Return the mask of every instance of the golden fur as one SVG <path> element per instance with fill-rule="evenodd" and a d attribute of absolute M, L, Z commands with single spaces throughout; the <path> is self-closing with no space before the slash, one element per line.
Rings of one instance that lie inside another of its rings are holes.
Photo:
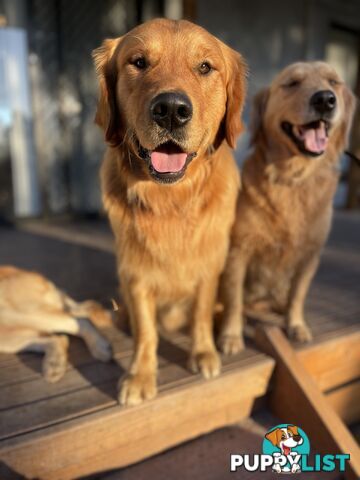
<path fill-rule="evenodd" d="M 229 242 L 230 229 L 234 219 L 236 199 L 239 186 L 239 174 L 228 145 L 233 146 L 241 128 L 240 116 L 245 93 L 245 67 L 241 56 L 201 28 L 189 22 L 158 19 L 143 24 L 119 39 L 105 41 L 94 53 L 100 86 L 100 96 L 96 121 L 103 128 L 108 145 L 101 171 L 103 199 L 116 240 L 116 250 L 121 292 L 129 314 L 135 340 L 135 353 L 129 374 L 122 384 L 119 400 L 123 404 L 135 404 L 156 394 L 157 349 L 157 318 L 169 327 L 177 327 L 189 319 L 192 327 L 192 346 L 190 364 L 193 371 L 200 370 L 206 378 L 219 374 L 220 360 L 214 345 L 212 330 L 212 316 L 219 275 L 224 266 Z M 150 150 L 162 143 L 175 138 L 185 152 L 197 152 L 181 181 L 170 185 L 158 184 L 149 174 L 148 167 L 139 154 L 138 145 Z M 148 114 L 150 101 L 160 92 L 181 90 L 187 94 L 193 104 L 193 117 L 177 137 L 157 126 Z M 142 71 L 136 70 L 132 60 L 139 55 L 146 58 L 149 67 Z M 209 75 L 199 75 L 198 66 L 206 60 L 215 68 Z"/>
<path fill-rule="evenodd" d="M 266 312 L 274 311 L 285 313 L 287 330 L 290 338 L 300 341 L 311 340 L 311 334 L 304 320 L 303 308 L 308 288 L 317 268 L 322 247 L 327 239 L 332 217 L 332 202 L 338 179 L 338 166 L 339 156 L 346 144 L 354 109 L 354 96 L 332 68 L 324 62 L 295 63 L 280 73 L 269 88 L 263 90 L 255 97 L 252 122 L 253 151 L 244 164 L 242 179 L 242 189 L 238 198 L 236 220 L 232 233 L 231 247 L 225 273 L 221 283 L 221 294 L 224 304 L 224 313 L 219 345 L 225 353 L 234 353 L 243 347 L 242 336 L 244 307 Z M 331 121 L 327 147 L 324 153 L 316 157 L 311 157 L 301 152 L 298 147 L 282 129 L 281 124 L 285 121 L 295 125 L 302 125 L 315 120 L 315 114 L 309 106 L 309 99 L 316 91 L 331 90 L 337 97 L 337 107 Z"/>
<path fill-rule="evenodd" d="M 77 303 L 58 289 L 49 281 L 37 273 L 26 271 L 10 266 L 0 266 L 0 353 L 15 353 L 27 351 L 45 353 L 43 364 L 43 372 L 46 380 L 50 382 L 57 382 L 66 372 L 68 340 L 66 336 L 56 334 L 61 333 L 76 335 L 83 338 L 93 356 L 101 361 L 108 361 L 111 357 L 111 348 L 107 340 L 100 335 L 93 324 L 105 325 L 111 323 L 111 316 L 96 303 L 89 301 L 81 303 Z"/>

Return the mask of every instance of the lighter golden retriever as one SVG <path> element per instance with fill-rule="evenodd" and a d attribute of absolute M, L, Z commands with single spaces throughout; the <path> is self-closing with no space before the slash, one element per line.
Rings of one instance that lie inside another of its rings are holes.
<path fill-rule="evenodd" d="M 66 370 L 67 361 L 68 337 L 56 334 L 61 333 L 76 335 L 83 339 L 93 356 L 102 361 L 108 361 L 111 357 L 111 347 L 109 343 L 97 330 L 90 320 L 97 324 L 105 326 L 111 323 L 111 316 L 96 303 L 91 301 L 77 303 L 58 289 L 49 281 L 39 274 L 19 269 L 12 266 L 0 266 L 0 353 L 39 352 L 45 353 L 43 364 L 43 373 L 46 380 L 53 383 L 61 379 Z"/>
<path fill-rule="evenodd" d="M 239 180 L 239 175 L 231 150 L 241 129 L 241 113 L 245 92 L 245 65 L 241 56 L 203 29 L 189 22 L 157 19 L 139 26 L 120 38 L 106 41 L 93 53 L 101 87 L 96 122 L 103 128 L 108 145 L 101 171 L 103 199 L 115 236 L 118 271 L 122 295 L 128 311 L 135 340 L 135 352 L 128 376 L 121 384 L 119 398 L 120 404 L 133 405 L 156 395 L 158 320 L 169 327 L 184 324 L 188 319 L 192 329 L 192 345 L 189 365 L 194 372 L 200 371 L 206 379 L 218 375 L 220 370 L 220 359 L 214 344 L 212 317 L 219 275 L 224 266 L 229 244 L 230 229 L 234 219 Z"/>
<path fill-rule="evenodd" d="M 304 303 L 310 283 L 317 269 L 320 253 L 329 233 L 332 214 L 332 201 L 337 186 L 339 157 L 346 144 L 354 110 L 354 97 L 332 67 L 322 62 L 291 64 L 277 76 L 270 87 L 260 92 L 255 98 L 252 126 L 253 151 L 245 163 L 242 180 L 243 187 L 238 199 L 236 221 L 232 233 L 231 247 L 220 290 L 224 308 L 219 344 L 224 353 L 235 353 L 243 347 L 242 337 L 244 308 L 265 312 L 274 311 L 285 314 L 287 331 L 290 338 L 302 342 L 311 340 L 311 333 L 304 320 Z"/>

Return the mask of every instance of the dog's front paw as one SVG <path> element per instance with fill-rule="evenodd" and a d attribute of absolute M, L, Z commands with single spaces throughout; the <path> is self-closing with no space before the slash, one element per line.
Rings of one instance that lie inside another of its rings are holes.
<path fill-rule="evenodd" d="M 239 335 L 226 335 L 224 334 L 219 336 L 217 343 L 220 350 L 226 355 L 234 355 L 238 353 L 245 348 L 243 338 Z"/>
<path fill-rule="evenodd" d="M 302 343 L 310 342 L 313 338 L 310 330 L 307 326 L 306 324 L 296 324 L 298 325 L 293 325 L 288 327 L 287 329 L 287 333 L 290 340 Z"/>
<path fill-rule="evenodd" d="M 217 376 L 220 374 L 221 366 L 221 361 L 219 356 L 216 351 L 207 351 L 205 352 L 192 354 L 189 361 L 189 366 L 192 372 L 196 373 L 200 372 L 204 377 L 204 378 L 209 379 Z"/>
<path fill-rule="evenodd" d="M 120 404 L 123 405 L 132 406 L 137 405 L 141 403 L 145 400 L 149 400 L 155 397 L 157 393 L 156 379 L 156 375 L 146 374 L 140 374 L 130 375 L 130 374 L 120 383 L 120 390 L 118 398 Z"/>
<path fill-rule="evenodd" d="M 65 336 L 57 336 L 54 340 L 54 344 L 50 345 L 45 354 L 42 367 L 43 371 L 43 375 L 46 381 L 50 383 L 55 383 L 61 379 L 64 375 L 66 371 L 67 363 L 67 353 L 69 342 L 68 338 Z"/>

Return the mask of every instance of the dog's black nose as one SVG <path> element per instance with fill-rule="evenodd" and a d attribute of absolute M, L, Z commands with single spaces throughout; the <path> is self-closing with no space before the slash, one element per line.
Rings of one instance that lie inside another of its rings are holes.
<path fill-rule="evenodd" d="M 170 131 L 176 128 L 184 126 L 192 117 L 193 109 L 190 99 L 183 93 L 179 92 L 165 92 L 156 96 L 152 101 L 150 107 L 150 112 L 153 119 L 159 126 Z"/>
<path fill-rule="evenodd" d="M 299 442 L 301 440 L 301 436 L 299 435 L 294 435 L 293 437 L 294 441 Z"/>
<path fill-rule="evenodd" d="M 336 96 L 332 91 L 328 90 L 317 91 L 310 99 L 310 104 L 319 114 L 329 113 L 333 111 L 336 105 Z"/>

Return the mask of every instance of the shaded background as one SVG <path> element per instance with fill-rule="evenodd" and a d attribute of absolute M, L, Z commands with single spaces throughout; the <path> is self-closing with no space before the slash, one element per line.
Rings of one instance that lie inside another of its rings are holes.
<path fill-rule="evenodd" d="M 120 36 L 138 23 L 157 16 L 166 16 L 170 18 L 188 18 L 203 26 L 244 55 L 250 67 L 249 99 L 260 88 L 268 84 L 279 70 L 293 61 L 323 59 L 333 64 L 358 96 L 360 88 L 360 0 L 271 0 L 101 0 L 0 0 L 0 216 L 9 218 L 39 216 L 43 218 L 66 214 L 88 216 L 98 216 L 101 210 L 98 176 L 99 166 L 104 149 L 102 134 L 93 122 L 97 95 L 97 85 L 90 52 L 98 46 L 104 38 Z M 337 206 L 357 207 L 359 203 L 359 169 L 344 157 L 342 164 L 343 176 L 335 202 Z M 357 118 L 352 141 L 352 150 L 360 155 L 360 123 Z M 236 155 L 240 164 L 245 154 L 248 136 L 244 134 L 239 141 Z M 249 121 L 249 101 L 245 113 L 245 122 Z"/>

